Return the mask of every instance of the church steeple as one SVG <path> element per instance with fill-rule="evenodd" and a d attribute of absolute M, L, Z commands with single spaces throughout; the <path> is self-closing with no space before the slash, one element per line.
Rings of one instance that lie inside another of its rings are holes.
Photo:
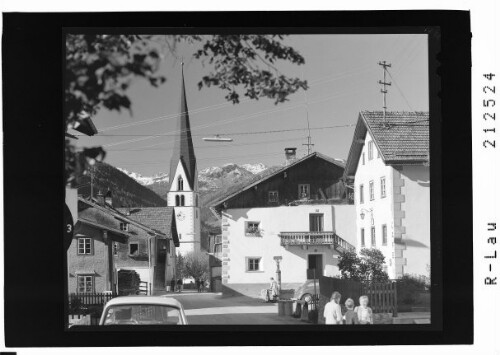
<path fill-rule="evenodd" d="M 194 190 L 197 177 L 196 160 L 192 140 L 188 109 L 185 88 L 183 68 L 184 64 L 183 62 L 181 71 L 182 79 L 180 110 L 177 126 L 178 135 L 175 139 L 173 153 L 170 166 L 170 175 L 169 173 L 170 187 L 173 183 L 178 165 L 181 161 L 183 166 L 190 189 Z"/>

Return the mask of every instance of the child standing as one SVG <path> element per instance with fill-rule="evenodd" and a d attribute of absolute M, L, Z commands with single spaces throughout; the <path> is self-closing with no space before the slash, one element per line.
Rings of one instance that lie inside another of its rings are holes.
<path fill-rule="evenodd" d="M 340 304 L 341 296 L 340 292 L 335 291 L 332 295 L 330 301 L 325 306 L 324 310 L 325 324 L 342 324 L 342 316 Z"/>
<path fill-rule="evenodd" d="M 348 298 L 345 303 L 347 310 L 344 316 L 345 320 L 345 324 L 349 325 L 354 324 L 359 324 L 359 322 L 357 314 L 354 310 L 354 306 L 355 306 L 353 299 L 349 298 Z"/>
<path fill-rule="evenodd" d="M 357 313 L 358 321 L 359 319 L 359 324 L 373 324 L 373 314 L 372 310 L 369 306 L 368 308 L 368 303 L 369 301 L 368 296 L 364 295 L 359 298 L 360 306 L 356 307 L 353 311 Z"/>

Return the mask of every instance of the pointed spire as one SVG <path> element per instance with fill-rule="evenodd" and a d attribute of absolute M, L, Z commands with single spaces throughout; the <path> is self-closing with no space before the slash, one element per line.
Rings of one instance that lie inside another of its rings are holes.
<path fill-rule="evenodd" d="M 171 161 L 169 179 L 171 183 L 174 181 L 176 170 L 180 160 L 183 164 L 190 188 L 194 190 L 196 178 L 196 161 L 192 139 L 187 102 L 185 89 L 184 74 L 183 68 L 184 64 L 182 59 L 181 66 L 181 93 L 180 112 L 177 125 L 177 130 L 178 134 L 175 139 L 173 153 Z"/>

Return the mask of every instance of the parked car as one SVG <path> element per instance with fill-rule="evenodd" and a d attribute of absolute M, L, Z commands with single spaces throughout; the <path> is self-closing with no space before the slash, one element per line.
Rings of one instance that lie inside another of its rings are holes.
<path fill-rule="evenodd" d="M 115 298 L 109 301 L 105 306 L 100 319 L 99 325 L 103 326 L 112 325 L 184 325 L 188 324 L 182 304 L 173 298 L 158 296 L 125 296 Z"/>
<path fill-rule="evenodd" d="M 308 302 L 309 306 L 310 309 L 311 306 L 311 302 L 314 294 L 319 294 L 319 282 L 317 279 L 314 283 L 314 280 L 307 280 L 307 281 L 297 288 L 295 290 L 294 294 L 296 299 L 301 300 Z"/>

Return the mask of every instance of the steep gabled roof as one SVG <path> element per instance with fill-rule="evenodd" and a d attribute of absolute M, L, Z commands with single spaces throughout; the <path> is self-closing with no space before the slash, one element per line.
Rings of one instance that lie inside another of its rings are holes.
<path fill-rule="evenodd" d="M 297 165 L 298 165 L 307 160 L 316 157 L 322 159 L 339 167 L 344 168 L 344 164 L 343 161 L 332 158 L 318 152 L 314 152 L 294 161 L 288 165 L 276 170 L 269 174 L 266 174 L 259 179 L 251 182 L 247 185 L 241 188 L 237 191 L 230 193 L 217 200 L 211 204 L 213 208 L 220 205 L 226 201 L 249 189 L 256 185 L 257 185 Z"/>
<path fill-rule="evenodd" d="M 168 236 L 172 236 L 175 246 L 179 246 L 178 234 L 177 236 L 174 214 L 174 207 L 142 207 L 140 208 L 119 208 L 118 210 L 126 215 L 130 210 L 130 215 L 127 215 L 128 218 L 135 221 L 148 226 L 152 229 Z"/>
<path fill-rule="evenodd" d="M 120 211 L 108 205 L 103 206 L 93 201 L 86 199 L 82 197 L 78 197 L 79 206 L 78 209 L 78 218 L 87 218 L 88 214 L 93 214 L 96 216 L 101 216 L 98 218 L 107 218 L 111 217 L 116 220 L 131 224 L 143 230 L 152 235 L 158 235 L 162 237 L 166 237 L 166 234 L 158 230 L 151 228 L 147 225 L 141 223 L 132 219 Z M 95 212 L 88 212 L 91 208 L 95 210 Z"/>
<path fill-rule="evenodd" d="M 174 147 L 170 165 L 169 186 L 170 187 L 173 181 L 179 161 L 182 161 L 189 185 L 193 190 L 197 178 L 196 161 L 192 140 L 188 110 L 185 90 L 184 75 L 182 69 L 182 83 L 181 92 L 180 113 L 177 126 L 177 130 L 179 134 L 174 143 Z"/>
<path fill-rule="evenodd" d="M 362 111 L 359 115 L 347 161 L 344 176 L 347 177 L 355 175 L 359 160 L 363 147 L 364 140 L 367 132 L 369 132 L 385 164 L 392 165 L 402 165 L 421 164 L 429 161 L 429 113 L 421 111 L 417 112 L 402 112 L 392 111 L 386 112 L 386 120 L 387 124 L 384 124 L 383 111 Z"/>

